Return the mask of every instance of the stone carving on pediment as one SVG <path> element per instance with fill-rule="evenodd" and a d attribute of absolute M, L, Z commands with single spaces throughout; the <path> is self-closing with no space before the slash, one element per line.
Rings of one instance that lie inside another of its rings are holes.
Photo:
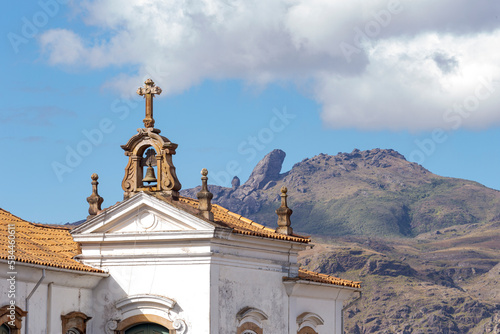
<path fill-rule="evenodd" d="M 153 213 L 145 211 L 140 214 L 138 218 L 138 222 L 139 226 L 145 230 L 153 229 L 158 223 L 158 218 Z"/>

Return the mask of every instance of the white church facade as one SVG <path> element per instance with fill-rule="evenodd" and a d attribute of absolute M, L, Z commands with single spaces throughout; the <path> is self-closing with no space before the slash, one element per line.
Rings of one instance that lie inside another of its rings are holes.
<path fill-rule="evenodd" d="M 146 97 L 146 116 L 143 127 L 122 147 L 129 158 L 122 184 L 124 200 L 101 211 L 102 198 L 98 194 L 97 174 L 92 175 L 92 195 L 88 198 L 90 214 L 85 222 L 73 228 L 30 223 L 0 209 L 1 236 L 0 267 L 0 334 L 120 334 L 293 334 L 342 334 L 342 311 L 345 301 L 361 290 L 359 283 L 301 269 L 297 261 L 298 252 L 308 247 L 310 239 L 294 233 L 290 223 L 291 210 L 287 206 L 287 189 L 282 187 L 277 229 L 266 227 L 212 203 L 212 196 L 207 187 L 207 170 L 202 170 L 202 187 L 197 200 L 179 195 L 180 186 L 172 161 L 177 145 L 171 142 L 155 128 L 152 110 L 153 96 L 162 92 L 150 79 L 137 92 Z"/>

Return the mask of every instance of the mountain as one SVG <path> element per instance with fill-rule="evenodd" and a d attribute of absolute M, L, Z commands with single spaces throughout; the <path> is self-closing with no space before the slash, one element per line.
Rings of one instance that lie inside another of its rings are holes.
<path fill-rule="evenodd" d="M 214 195 L 213 202 L 268 226 L 276 226 L 275 209 L 279 207 L 279 190 L 283 185 L 288 187 L 289 205 L 293 210 L 292 225 L 295 231 L 307 234 L 331 236 L 357 235 L 414 237 L 422 233 L 442 229 L 450 226 L 486 222 L 500 217 L 500 192 L 485 187 L 476 182 L 439 176 L 430 172 L 418 164 L 409 162 L 399 153 L 390 149 L 376 149 L 361 151 L 356 149 L 349 153 L 340 153 L 334 156 L 322 154 L 295 164 L 289 172 L 280 173 L 286 152 L 274 150 L 265 156 L 257 165 L 246 182 L 240 186 L 240 180 L 235 176 L 231 188 L 210 185 L 209 189 Z M 181 191 L 183 195 L 195 198 L 200 187 Z"/>
<path fill-rule="evenodd" d="M 289 188 L 289 207 L 293 209 L 292 226 L 295 231 L 315 235 L 313 247 L 300 253 L 299 260 L 302 267 L 348 279 L 362 280 L 362 297 L 344 312 L 345 333 L 392 333 L 396 334 L 427 333 L 466 334 L 500 333 L 500 193 L 474 182 L 435 175 L 417 164 L 409 162 L 397 151 L 378 149 L 360 151 L 356 149 L 350 153 L 340 153 L 334 156 L 322 154 L 295 164 L 289 172 L 280 173 L 285 154 L 282 150 L 273 150 L 259 162 L 246 182 L 242 186 L 238 177 L 233 178 L 232 188 L 209 186 L 214 195 L 214 202 L 259 222 L 274 227 L 277 219 L 275 211 L 279 206 L 279 190 L 283 184 Z M 182 194 L 196 198 L 199 188 L 183 190 Z"/>
<path fill-rule="evenodd" d="M 346 310 L 344 315 L 346 333 L 360 334 L 369 333 L 434 333 L 465 334 L 500 333 L 500 220 L 483 224 L 469 224 L 454 226 L 435 232 L 423 233 L 414 238 L 337 237 L 323 239 L 311 249 L 301 252 L 299 259 L 301 265 L 307 269 L 361 281 L 363 294 L 360 300 Z"/>

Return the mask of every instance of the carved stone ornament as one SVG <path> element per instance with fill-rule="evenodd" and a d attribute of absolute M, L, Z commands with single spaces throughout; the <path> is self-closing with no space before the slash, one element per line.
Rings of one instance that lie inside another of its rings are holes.
<path fill-rule="evenodd" d="M 176 331 L 176 334 L 185 334 L 187 329 L 187 326 L 183 319 L 177 319 L 173 321 L 173 326 Z"/>
<path fill-rule="evenodd" d="M 109 320 L 106 324 L 105 328 L 106 334 L 114 334 L 116 329 L 117 329 L 118 323 L 118 321 L 116 320 Z"/>
<path fill-rule="evenodd" d="M 128 296 L 120 300 L 115 303 L 115 307 L 122 314 L 117 317 L 122 320 L 110 319 L 106 325 L 106 334 L 123 334 L 129 327 L 144 323 L 155 323 L 165 327 L 177 334 L 186 334 L 188 331 L 188 327 L 185 321 L 180 318 L 175 308 L 176 301 L 167 297 L 155 295 L 144 294 Z"/>
<path fill-rule="evenodd" d="M 61 315 L 63 333 L 68 334 L 79 334 L 86 333 L 86 323 L 92 318 L 80 312 L 72 312 L 65 315 Z"/>
<path fill-rule="evenodd" d="M 291 226 L 291 222 L 290 217 L 293 212 L 287 205 L 287 189 L 284 185 L 281 189 L 281 205 L 276 211 L 278 218 L 278 227 L 276 230 L 276 232 L 289 235 L 293 234 L 293 230 Z"/>
<path fill-rule="evenodd" d="M 153 109 L 153 104 L 152 99 L 155 94 L 161 94 L 161 89 L 154 85 L 153 80 L 149 79 L 145 83 L 145 87 L 142 87 L 137 90 L 137 94 L 145 96 L 146 100 L 146 117 L 144 121 L 145 128 L 137 129 L 138 133 L 130 138 L 127 144 L 121 146 L 129 158 L 122 184 L 125 199 L 140 191 L 146 191 L 159 192 L 163 195 L 178 198 L 178 192 L 181 188 L 181 184 L 178 179 L 176 173 L 172 160 L 172 156 L 176 154 L 176 149 L 178 145 L 172 142 L 167 138 L 160 135 L 160 130 L 154 128 Z M 152 185 L 145 185 L 143 182 L 143 169 L 145 165 L 150 166 L 156 166 L 157 180 L 156 184 Z M 149 152 L 145 158 L 145 152 Z"/>
<path fill-rule="evenodd" d="M 88 198 L 87 196 L 87 201 L 89 204 L 89 218 L 90 218 L 96 215 L 101 212 L 101 204 L 103 203 L 103 199 L 98 193 L 98 174 L 95 173 L 91 175 L 92 183 L 91 181 L 92 187 L 92 193 Z"/>
<path fill-rule="evenodd" d="M 156 86 L 152 79 L 148 79 L 144 82 L 145 86 L 137 89 L 137 94 L 145 97 L 146 103 L 146 116 L 143 122 L 146 128 L 154 128 L 155 122 L 153 116 L 153 99 L 154 95 L 160 95 L 162 91 L 160 87 Z"/>
<path fill-rule="evenodd" d="M 209 192 L 207 183 L 208 179 L 208 172 L 206 168 L 203 168 L 201 172 L 202 176 L 201 181 L 202 179 L 202 186 L 200 192 L 197 193 L 197 197 L 199 201 L 199 209 L 204 217 L 212 222 L 214 220 L 214 216 L 211 210 L 212 206 L 211 205 L 211 201 L 213 197 L 213 193 Z"/>

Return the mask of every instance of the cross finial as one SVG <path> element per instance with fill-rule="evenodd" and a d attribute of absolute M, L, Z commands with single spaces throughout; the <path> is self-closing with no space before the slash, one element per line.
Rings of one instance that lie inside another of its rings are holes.
<path fill-rule="evenodd" d="M 159 87 L 155 85 L 153 80 L 149 78 L 144 82 L 146 86 L 137 88 L 137 94 L 145 97 L 146 101 L 146 106 L 145 110 L 146 116 L 143 121 L 146 128 L 154 128 L 154 124 L 155 122 L 153 118 L 153 99 L 154 95 L 160 95 L 163 90 Z"/>

